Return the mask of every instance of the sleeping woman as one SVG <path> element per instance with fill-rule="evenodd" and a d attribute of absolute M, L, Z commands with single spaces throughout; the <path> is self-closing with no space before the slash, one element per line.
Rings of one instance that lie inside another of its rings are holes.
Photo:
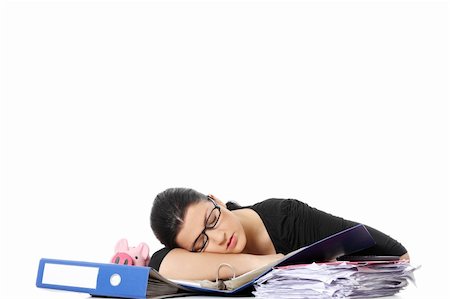
<path fill-rule="evenodd" d="M 231 264 L 236 276 L 276 261 L 286 254 L 350 227 L 357 225 L 358 223 L 341 218 L 314 208 L 303 202 L 293 199 L 268 199 L 247 207 L 242 207 L 232 202 L 225 203 L 212 195 L 206 195 L 192 189 L 184 188 L 170 188 L 158 194 L 153 203 L 150 217 L 151 227 L 155 235 L 165 247 L 153 254 L 149 265 L 169 279 L 204 279 L 213 280 L 217 278 L 217 269 L 221 263 Z M 389 236 L 366 225 L 377 245 L 353 254 L 362 256 L 371 255 L 397 256 L 401 259 L 409 259 L 408 253 L 404 246 Z M 232 276 L 231 270 L 224 267 L 220 279 Z"/>

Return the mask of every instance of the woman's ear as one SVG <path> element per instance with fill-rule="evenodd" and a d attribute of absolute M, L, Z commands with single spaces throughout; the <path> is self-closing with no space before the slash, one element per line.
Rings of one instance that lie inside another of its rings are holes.
<path fill-rule="evenodd" d="M 208 196 L 212 198 L 216 204 L 220 206 L 221 208 L 225 208 L 226 210 L 226 203 L 225 205 L 222 201 L 212 194 L 208 194 Z"/>

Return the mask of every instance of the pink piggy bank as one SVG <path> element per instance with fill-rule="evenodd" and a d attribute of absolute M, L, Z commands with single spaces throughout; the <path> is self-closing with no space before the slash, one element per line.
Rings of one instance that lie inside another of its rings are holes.
<path fill-rule="evenodd" d="M 142 266 L 147 266 L 149 261 L 149 246 L 145 243 L 141 243 L 136 247 L 129 247 L 127 239 L 122 239 L 117 242 L 115 249 L 115 255 L 112 257 L 111 262 L 117 264 L 127 265 Z"/>

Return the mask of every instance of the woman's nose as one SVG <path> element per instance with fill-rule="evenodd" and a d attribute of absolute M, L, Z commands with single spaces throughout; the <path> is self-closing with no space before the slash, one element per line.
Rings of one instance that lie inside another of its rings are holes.
<path fill-rule="evenodd" d="M 214 229 L 213 230 L 207 231 L 208 236 L 210 240 L 211 241 L 209 242 L 214 241 L 212 242 L 218 245 L 222 245 L 226 243 L 227 241 L 225 232 L 220 230 Z"/>

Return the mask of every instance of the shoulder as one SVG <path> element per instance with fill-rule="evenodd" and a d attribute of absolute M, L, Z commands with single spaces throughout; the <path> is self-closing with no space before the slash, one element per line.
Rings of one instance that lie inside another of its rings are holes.
<path fill-rule="evenodd" d="M 164 247 L 152 254 L 151 259 L 150 257 L 149 267 L 150 267 L 158 271 L 162 262 L 162 261 L 167 254 L 172 250 L 168 249 L 170 248 Z"/>
<path fill-rule="evenodd" d="M 296 199 L 271 198 L 270 198 L 255 204 L 249 207 L 257 211 L 285 211 L 287 212 L 292 210 L 290 209 L 297 209 L 307 207 L 309 206 L 303 202 Z"/>
<path fill-rule="evenodd" d="M 297 217 L 305 214 L 309 207 L 309 206 L 301 201 L 295 199 L 273 198 L 265 200 L 248 207 L 256 212 L 263 220 L 278 219 L 278 220 L 285 219 L 289 219 L 294 216 Z"/>

